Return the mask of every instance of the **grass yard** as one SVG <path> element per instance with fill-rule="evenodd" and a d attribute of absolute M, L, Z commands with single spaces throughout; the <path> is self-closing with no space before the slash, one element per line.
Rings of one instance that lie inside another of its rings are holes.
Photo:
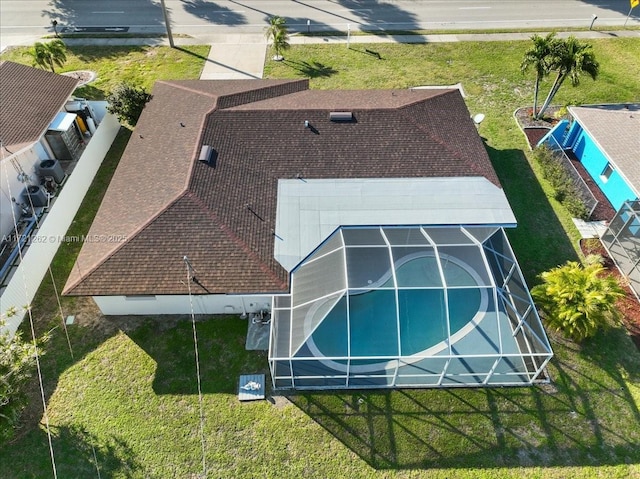
<path fill-rule="evenodd" d="M 62 68 L 56 68 L 56 73 L 61 73 L 78 70 L 91 70 L 96 72 L 97 76 L 93 82 L 76 90 L 75 95 L 93 100 L 103 100 L 120 82 L 128 82 L 146 89 L 150 91 L 155 81 L 160 80 L 199 78 L 205 59 L 210 47 L 206 45 L 180 47 L 176 49 L 141 46 L 67 46 L 67 61 Z M 27 54 L 28 48 L 12 48 L 2 54 L 1 59 L 32 65 L 32 58 Z"/>
<path fill-rule="evenodd" d="M 207 478 L 493 478 L 640 477 L 640 355 L 622 328 L 613 329 L 581 347 L 552 335 L 555 357 L 548 369 L 554 384 L 543 388 L 518 388 L 375 391 L 297 394 L 271 402 L 239 403 L 235 396 L 239 374 L 267 372 L 266 354 L 243 350 L 247 323 L 236 317 L 223 317 L 197 323 L 202 377 Z M 80 310 L 79 324 L 69 328 L 75 359 L 71 359 L 64 336 L 56 329 L 42 362 L 58 477 L 195 478 L 203 471 L 191 322 L 148 318 L 117 318 L 90 322 L 85 319 L 96 312 L 88 300 L 63 298 L 67 314 Z M 531 102 L 534 77 L 519 74 L 519 63 L 528 42 L 486 44 L 374 45 L 292 47 L 283 63 L 268 62 L 264 71 L 267 77 L 311 77 L 312 88 L 401 88 L 418 85 L 463 83 L 470 111 L 487 115 L 479 128 L 520 225 L 508 234 L 531 287 L 540 272 L 576 256 L 576 233 L 565 210 L 547 196 L 548 186 L 536 180 L 537 167 L 528 161 L 525 139 L 512 118 L 512 111 Z M 640 100 L 640 40 L 613 39 L 592 42 L 602 66 L 601 78 L 596 82 L 586 79 L 578 89 L 564 86 L 556 98 L 557 104 L 632 101 Z M 53 477 L 46 434 L 40 421 L 42 411 L 36 390 L 17 440 L 0 448 L 0 478 Z M 127 131 L 119 136 L 69 234 L 85 233 L 128 137 Z M 43 328 L 57 326 L 52 288 L 45 280 L 33 309 Z M 96 69 L 105 80 L 116 68 L 115 53 L 103 54 L 92 48 L 86 62 L 67 69 Z M 77 252 L 72 245 L 63 245 L 53 264 L 60 290 Z M 202 65 L 199 57 L 181 52 L 185 78 L 197 76 Z M 139 61 L 177 53 L 161 48 L 133 51 Z M 132 70 L 153 72 L 120 52 Z"/>

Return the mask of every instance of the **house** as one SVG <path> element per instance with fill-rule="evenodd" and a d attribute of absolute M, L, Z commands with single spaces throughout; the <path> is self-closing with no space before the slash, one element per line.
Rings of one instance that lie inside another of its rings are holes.
<path fill-rule="evenodd" d="M 61 119 L 58 123 L 66 122 L 66 118 L 75 119 L 76 115 L 65 112 L 64 107 L 78 84 L 76 79 L 4 60 L 0 65 L 0 141 L 2 141 L 2 180 L 0 185 L 3 195 L 1 210 L 0 231 L 3 237 L 10 235 L 14 229 L 12 216 L 22 217 L 20 206 L 28 203 L 21 194 L 25 188 L 24 178 L 36 178 L 38 174 L 36 170 L 42 160 L 57 159 L 49 139 L 53 144 L 53 137 L 46 138 L 50 127 L 57 117 Z"/>
<path fill-rule="evenodd" d="M 104 314 L 253 314 L 269 318 L 272 379 L 276 388 L 527 385 L 545 380 L 544 367 L 553 354 L 503 229 L 517 223 L 458 89 L 424 89 L 352 91 L 309 91 L 308 80 L 244 80 L 240 81 L 158 81 L 126 149 L 88 235 L 66 285 L 63 294 L 92 296 Z"/>
<path fill-rule="evenodd" d="M 548 136 L 553 138 L 563 149 L 572 151 L 617 212 L 601 239 L 620 270 L 627 278 L 636 296 L 640 297 L 640 224 L 640 209 L 639 205 L 640 191 L 640 103 L 633 104 L 617 104 L 595 105 L 568 108 L 572 118 L 571 124 L 566 120 L 555 127 Z"/>
<path fill-rule="evenodd" d="M 7 328 L 12 335 L 24 316 L 24 306 L 30 304 L 44 275 L 86 192 L 119 127 L 115 118 L 106 117 L 105 102 L 89 102 L 71 97 L 79 82 L 74 77 L 60 75 L 12 62 L 0 61 L 0 312 L 4 316 L 7 310 L 16 308 L 18 313 L 9 317 Z M 68 173 L 74 167 L 73 181 Z"/>

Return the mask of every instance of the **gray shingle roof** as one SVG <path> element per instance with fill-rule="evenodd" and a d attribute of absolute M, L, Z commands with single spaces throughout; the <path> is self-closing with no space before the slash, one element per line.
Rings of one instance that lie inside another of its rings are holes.
<path fill-rule="evenodd" d="M 570 113 L 582 126 L 599 146 L 608 159 L 625 179 L 628 185 L 640 196 L 640 103 L 630 104 L 601 105 L 570 108 Z"/>
<path fill-rule="evenodd" d="M 4 60 L 0 65 L 0 137 L 5 147 L 12 151 L 17 150 L 21 147 L 38 141 L 56 115 L 62 108 L 78 84 L 76 79 Z"/>
<path fill-rule="evenodd" d="M 351 91 L 330 92 L 308 90 L 308 81 L 241 80 L 237 81 L 158 82 L 123 156 L 89 235 L 122 235 L 124 242 L 84 244 L 64 292 L 72 295 L 185 294 L 183 255 L 187 255 L 197 272 L 200 293 L 286 292 L 288 275 L 274 258 L 274 237 L 278 178 L 377 178 L 463 176 L 483 176 L 500 185 L 459 90 Z M 196 161 L 202 144 L 211 145 L 216 153 L 215 166 Z M 354 122 L 341 123 L 329 121 L 329 112 L 338 109 L 353 112 Z M 305 119 L 312 128 L 304 128 Z"/>

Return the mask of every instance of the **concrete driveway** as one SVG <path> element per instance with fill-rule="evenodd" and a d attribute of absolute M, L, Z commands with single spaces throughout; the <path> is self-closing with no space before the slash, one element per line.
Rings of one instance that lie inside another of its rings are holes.
<path fill-rule="evenodd" d="M 209 80 L 214 79 L 222 80 L 231 79 L 251 79 L 262 78 L 267 46 L 265 36 L 256 34 L 229 34 L 216 36 L 211 42 L 211 47 L 200 78 Z"/>

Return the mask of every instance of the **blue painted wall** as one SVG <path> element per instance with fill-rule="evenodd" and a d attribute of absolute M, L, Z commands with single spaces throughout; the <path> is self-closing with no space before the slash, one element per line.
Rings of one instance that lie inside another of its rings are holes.
<path fill-rule="evenodd" d="M 608 180 L 603 180 L 600 176 L 609 162 L 593 141 L 577 122 L 574 122 L 566 136 L 564 146 L 571 148 L 576 156 L 605 195 L 617 211 L 624 202 L 624 201 L 638 199 L 635 194 L 615 169 L 611 174 Z"/>
<path fill-rule="evenodd" d="M 537 143 L 536 147 L 543 145 L 546 145 L 552 149 L 558 148 L 558 145 L 564 147 L 564 144 L 566 131 L 569 126 L 568 120 L 561 120 Z"/>

